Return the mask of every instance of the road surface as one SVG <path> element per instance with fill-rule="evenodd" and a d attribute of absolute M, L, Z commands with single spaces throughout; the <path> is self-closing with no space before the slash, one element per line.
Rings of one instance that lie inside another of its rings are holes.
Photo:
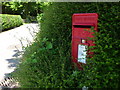
<path fill-rule="evenodd" d="M 39 27 L 38 24 L 34 23 L 30 23 L 32 24 L 25 24 L 21 26 L 7 31 L 0 33 L 0 82 L 2 82 L 7 76 L 8 75 L 15 70 L 16 66 L 19 64 L 19 60 L 16 57 L 20 58 L 21 56 L 20 54 L 23 50 L 23 46 L 25 47 L 31 43 L 32 41 L 33 43 L 36 33 L 37 32 L 39 31 Z"/>

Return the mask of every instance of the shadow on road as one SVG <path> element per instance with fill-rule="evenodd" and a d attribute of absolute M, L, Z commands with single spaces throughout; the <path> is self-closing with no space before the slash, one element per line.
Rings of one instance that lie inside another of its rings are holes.
<path fill-rule="evenodd" d="M 9 64 L 8 68 L 9 66 L 9 68 L 16 67 L 17 67 L 18 63 L 19 65 L 19 60 L 14 58 L 10 59 L 7 59 L 7 60 Z"/>
<path fill-rule="evenodd" d="M 13 51 L 16 53 L 13 54 L 11 59 L 6 59 L 6 61 L 8 61 L 9 66 L 8 67 L 10 68 L 17 67 L 18 63 L 19 64 L 21 57 L 23 51 L 15 50 Z"/>
<path fill-rule="evenodd" d="M 12 56 L 12 58 L 8 59 L 5 60 L 8 62 L 8 67 L 9 69 L 13 69 L 14 70 L 10 73 L 6 73 L 4 74 L 4 78 L 6 78 L 11 77 L 11 73 L 14 72 L 15 72 L 16 67 L 18 66 L 21 60 L 21 58 L 23 51 L 15 50 L 12 51 L 15 52 Z"/>

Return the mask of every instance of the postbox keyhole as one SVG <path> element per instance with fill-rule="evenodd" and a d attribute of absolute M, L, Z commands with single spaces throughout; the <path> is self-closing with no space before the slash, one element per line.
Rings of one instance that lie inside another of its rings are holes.
<path fill-rule="evenodd" d="M 81 43 L 87 43 L 86 39 L 81 39 Z"/>
<path fill-rule="evenodd" d="M 82 43 L 86 43 L 86 40 L 84 39 L 81 40 Z"/>

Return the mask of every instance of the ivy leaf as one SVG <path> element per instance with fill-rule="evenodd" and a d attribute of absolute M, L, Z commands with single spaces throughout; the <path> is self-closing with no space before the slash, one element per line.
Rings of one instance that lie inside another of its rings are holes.
<path fill-rule="evenodd" d="M 47 42 L 46 45 L 46 49 L 52 49 L 53 47 L 52 43 L 51 42 Z"/>
<path fill-rule="evenodd" d="M 37 63 L 37 60 L 35 59 L 32 60 L 33 63 Z"/>
<path fill-rule="evenodd" d="M 43 38 L 43 42 L 46 42 L 48 39 L 47 38 Z"/>
<path fill-rule="evenodd" d="M 108 45 L 105 45 L 105 48 L 108 48 Z"/>

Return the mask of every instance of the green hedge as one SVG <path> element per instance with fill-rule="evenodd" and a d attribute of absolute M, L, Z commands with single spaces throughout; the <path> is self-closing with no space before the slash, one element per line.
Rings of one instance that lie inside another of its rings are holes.
<path fill-rule="evenodd" d="M 64 3 L 56 2 L 58 3 L 53 3 L 48 7 L 45 9 L 43 14 L 39 16 L 38 17 L 40 23 L 41 21 L 41 29 L 37 36 L 36 40 L 30 47 L 26 48 L 26 52 L 23 56 L 23 60 L 16 72 L 15 75 L 20 83 L 21 87 L 25 87 L 46 88 L 81 88 L 84 86 L 91 88 L 118 88 L 119 86 L 119 75 L 120 69 L 119 71 L 120 54 L 119 56 L 120 50 L 120 38 L 119 34 L 120 32 L 119 27 L 120 23 L 119 20 L 119 16 L 120 12 L 118 12 L 120 8 L 119 3 L 77 3 L 79 2 L 73 3 L 72 2 L 66 3 L 68 2 Z M 71 60 L 71 39 L 72 25 L 71 27 L 72 21 L 72 15 L 75 13 L 98 13 L 99 15 L 99 23 L 98 25 L 99 33 L 95 33 L 96 38 L 93 39 L 96 40 L 96 45 L 94 49 L 95 54 L 94 54 L 93 58 L 88 58 L 88 61 L 86 66 L 84 66 L 84 70 L 80 71 L 76 69 L 72 69 Z"/>
<path fill-rule="evenodd" d="M 3 31 L 6 30 L 19 26 L 23 24 L 23 21 L 20 15 L 12 15 L 4 14 L 0 14 L 0 16 L 2 23 L 1 21 L 2 25 L 1 23 L 0 27 Z"/>

